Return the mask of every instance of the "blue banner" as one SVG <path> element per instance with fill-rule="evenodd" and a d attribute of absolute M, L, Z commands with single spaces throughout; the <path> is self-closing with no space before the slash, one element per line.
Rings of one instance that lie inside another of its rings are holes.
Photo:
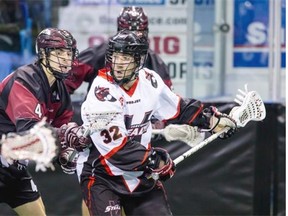
<path fill-rule="evenodd" d="M 235 0 L 234 7 L 234 67 L 268 67 L 269 53 L 268 47 L 269 47 L 268 37 L 269 17 L 269 0 Z M 286 15 L 286 5 L 284 0 L 281 0 L 282 11 L 281 9 L 282 18 L 281 22 L 282 32 L 281 38 L 284 38 L 281 42 L 281 47 L 286 47 L 285 39 L 286 21 L 285 19 Z M 282 67 L 285 67 L 285 53 L 283 50 L 282 55 Z"/>

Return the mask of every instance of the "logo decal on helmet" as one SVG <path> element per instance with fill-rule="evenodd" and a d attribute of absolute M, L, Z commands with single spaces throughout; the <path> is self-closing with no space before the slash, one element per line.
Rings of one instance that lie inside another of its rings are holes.
<path fill-rule="evenodd" d="M 103 87 L 98 87 L 100 86 L 96 87 L 95 88 L 94 93 L 97 99 L 101 101 L 105 101 L 114 102 L 116 101 L 115 97 L 112 96 L 109 91 L 109 88 Z"/>

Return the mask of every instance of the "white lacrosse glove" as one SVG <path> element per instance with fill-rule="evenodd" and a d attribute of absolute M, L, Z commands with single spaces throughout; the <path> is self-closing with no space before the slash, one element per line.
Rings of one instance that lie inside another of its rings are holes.
<path fill-rule="evenodd" d="M 186 143 L 187 144 L 192 147 L 196 146 L 196 145 L 202 141 L 203 141 L 204 137 L 205 134 L 198 131 L 198 127 L 194 127 L 189 125 L 183 124 L 180 125 L 176 124 L 170 124 L 163 129 L 157 130 L 154 129 L 152 132 L 154 134 L 159 134 L 163 135 L 165 139 L 169 142 L 179 140 Z"/>

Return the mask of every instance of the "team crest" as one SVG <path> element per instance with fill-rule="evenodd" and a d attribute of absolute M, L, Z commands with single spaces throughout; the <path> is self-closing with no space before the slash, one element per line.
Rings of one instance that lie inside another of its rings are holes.
<path fill-rule="evenodd" d="M 101 87 L 97 86 L 99 87 L 95 87 L 94 93 L 97 99 L 101 101 L 107 101 L 114 102 L 116 101 L 115 97 L 112 96 L 109 91 L 109 88 Z"/>
<path fill-rule="evenodd" d="M 152 86 L 155 88 L 159 87 L 158 86 L 158 84 L 156 79 L 151 73 L 147 73 L 146 71 L 146 79 L 150 81 Z"/>

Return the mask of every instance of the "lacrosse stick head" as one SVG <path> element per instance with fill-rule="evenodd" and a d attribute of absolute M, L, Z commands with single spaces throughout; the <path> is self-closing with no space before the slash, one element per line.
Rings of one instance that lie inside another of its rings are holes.
<path fill-rule="evenodd" d="M 42 120 L 29 130 L 23 132 L 17 133 L 8 133 L 7 135 L 3 135 L 1 139 L 1 153 L 6 160 L 11 163 L 14 160 L 32 160 L 36 162 L 36 166 L 44 168 L 40 170 L 46 170 L 45 168 L 51 167 L 51 162 L 56 156 L 58 152 L 57 141 L 58 143 L 56 132 L 53 128 L 46 123 L 45 120 Z"/>
<path fill-rule="evenodd" d="M 262 121 L 266 116 L 266 109 L 264 103 L 259 94 L 255 91 L 250 91 L 248 92 L 247 88 L 247 84 L 245 87 L 246 91 L 238 90 L 241 94 L 242 95 L 236 95 L 235 102 L 239 104 L 241 106 L 237 106 L 232 109 L 229 115 L 236 121 L 237 125 L 237 127 L 243 127 L 250 121 Z"/>
<path fill-rule="evenodd" d="M 122 113 L 114 111 L 116 112 L 111 112 L 87 113 L 83 113 L 83 116 L 87 121 L 83 126 L 85 129 L 84 135 L 86 136 L 98 131 L 100 131 L 108 128 L 108 125 L 117 117 L 115 116 L 122 115 L 120 114 Z"/>

